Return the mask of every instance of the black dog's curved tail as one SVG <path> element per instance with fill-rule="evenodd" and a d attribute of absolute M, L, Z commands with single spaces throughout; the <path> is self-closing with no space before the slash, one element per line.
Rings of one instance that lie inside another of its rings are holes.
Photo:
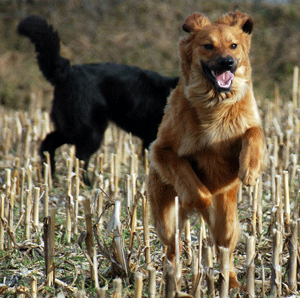
<path fill-rule="evenodd" d="M 52 25 L 48 25 L 48 23 L 43 19 L 37 16 L 29 16 L 20 22 L 17 29 L 18 34 L 28 37 L 35 46 L 35 51 L 38 53 L 37 58 L 39 67 L 46 79 L 54 85 L 55 85 L 59 82 L 64 81 L 69 70 L 70 66 L 70 61 L 60 56 L 60 41 L 58 33 L 54 31 Z"/>

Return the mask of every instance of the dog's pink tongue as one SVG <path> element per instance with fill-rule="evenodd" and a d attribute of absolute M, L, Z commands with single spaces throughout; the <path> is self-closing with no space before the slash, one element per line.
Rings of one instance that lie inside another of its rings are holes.
<path fill-rule="evenodd" d="M 224 88 L 229 88 L 234 78 L 234 74 L 229 71 L 227 71 L 221 74 L 216 76 L 216 80 L 219 87 Z"/>

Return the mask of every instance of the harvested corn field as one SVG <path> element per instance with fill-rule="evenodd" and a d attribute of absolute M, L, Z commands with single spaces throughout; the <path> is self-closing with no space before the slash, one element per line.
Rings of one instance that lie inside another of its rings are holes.
<path fill-rule="evenodd" d="M 228 268 L 226 262 L 226 249 L 221 255 L 225 263 L 219 269 L 215 254 L 215 248 L 203 221 L 197 216 L 190 218 L 182 235 L 183 253 L 175 268 L 165 263 L 164 250 L 151 223 L 145 185 L 148 167 L 147 152 L 142 152 L 141 141 L 112 125 L 106 131 L 104 143 L 91 160 L 88 174 L 93 183 L 92 187 L 85 186 L 82 181 L 82 163 L 76 159 L 73 147 L 65 145 L 59 149 L 56 155 L 56 172 L 53 178 L 47 162 L 41 165 L 38 150 L 41 140 L 52 129 L 48 114 L 34 107 L 28 112 L 11 110 L 1 107 L 0 126 L 2 132 L 0 138 L 0 292 L 3 297 L 172 297 L 227 297 Z M 245 287 L 230 292 L 229 297 L 297 297 L 300 293 L 299 239 L 300 235 L 299 204 L 300 185 L 299 146 L 300 137 L 298 75 L 299 70 L 295 67 L 294 76 L 293 102 L 280 98 L 276 89 L 275 99 L 259 102 L 267 144 L 267 152 L 264 172 L 254 188 L 241 187 L 238 197 L 238 205 L 241 234 L 239 243 L 234 254 L 234 261 L 239 280 Z"/>

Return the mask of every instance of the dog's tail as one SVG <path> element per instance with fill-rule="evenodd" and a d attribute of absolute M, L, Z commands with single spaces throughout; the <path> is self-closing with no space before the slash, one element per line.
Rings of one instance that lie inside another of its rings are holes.
<path fill-rule="evenodd" d="M 52 25 L 48 25 L 48 23 L 43 19 L 37 16 L 29 16 L 20 22 L 17 29 L 18 34 L 28 37 L 35 46 L 35 50 L 37 53 L 37 58 L 39 67 L 46 79 L 55 85 L 59 82 L 63 81 L 66 77 L 70 68 L 70 61 L 60 56 L 60 41 L 58 33 L 54 31 Z"/>

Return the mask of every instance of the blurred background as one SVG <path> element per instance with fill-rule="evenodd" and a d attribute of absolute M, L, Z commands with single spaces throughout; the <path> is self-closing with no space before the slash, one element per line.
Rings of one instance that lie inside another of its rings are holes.
<path fill-rule="evenodd" d="M 252 15 L 254 19 L 254 29 L 252 40 L 251 58 L 255 93 L 257 99 L 261 105 L 265 98 L 274 99 L 275 84 L 279 87 L 280 97 L 287 101 L 291 100 L 292 94 L 293 68 L 300 65 L 300 1 L 293 0 L 271 1 L 255 0 L 251 1 L 181 0 L 169 0 L 165 1 L 157 0 L 56 0 L 0 0 L 0 104 L 11 108 L 28 110 L 33 105 L 44 110 L 50 111 L 53 88 L 43 77 L 38 68 L 35 57 L 34 48 L 27 38 L 19 37 L 16 33 L 17 25 L 21 19 L 31 14 L 35 14 L 47 19 L 59 33 L 61 41 L 61 55 L 70 59 L 72 64 L 111 62 L 134 65 L 156 71 L 164 75 L 173 76 L 178 75 L 179 62 L 177 48 L 179 38 L 184 35 L 181 26 L 188 15 L 195 11 L 204 13 L 213 21 L 228 12 L 237 9 Z"/>

